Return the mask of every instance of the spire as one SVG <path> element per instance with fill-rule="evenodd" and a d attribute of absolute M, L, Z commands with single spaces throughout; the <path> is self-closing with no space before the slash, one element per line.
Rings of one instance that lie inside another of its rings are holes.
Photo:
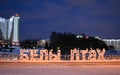
<path fill-rule="evenodd" d="M 17 17 L 19 17 L 19 14 L 17 13 L 14 15 Z"/>

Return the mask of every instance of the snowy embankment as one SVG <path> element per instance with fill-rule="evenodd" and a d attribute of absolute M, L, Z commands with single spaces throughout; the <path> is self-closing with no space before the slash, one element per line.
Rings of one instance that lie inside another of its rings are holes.
<path fill-rule="evenodd" d="M 14 65 L 8 64 L 0 64 L 0 75 L 120 75 L 120 65 L 110 65 L 112 66 L 108 65 L 110 66 L 106 65 L 87 65 L 73 66 L 69 66 L 53 65 L 48 65 L 44 66 L 34 65 L 20 65 L 12 64 Z"/>

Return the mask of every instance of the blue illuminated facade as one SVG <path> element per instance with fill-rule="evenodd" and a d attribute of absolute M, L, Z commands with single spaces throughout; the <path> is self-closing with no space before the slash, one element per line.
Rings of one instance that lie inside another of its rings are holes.
<path fill-rule="evenodd" d="M 18 33 L 19 29 L 18 31 L 19 27 L 19 18 L 20 18 L 18 14 L 16 14 L 16 15 L 11 17 L 11 18 L 7 20 L 8 19 L 2 18 L 0 16 L 0 30 L 2 34 L 1 34 L 0 38 L 2 38 L 2 40 L 10 40 L 8 41 L 12 42 L 12 44 L 16 44 L 15 45 L 19 43 L 19 36 L 18 38 L 19 31 Z"/>

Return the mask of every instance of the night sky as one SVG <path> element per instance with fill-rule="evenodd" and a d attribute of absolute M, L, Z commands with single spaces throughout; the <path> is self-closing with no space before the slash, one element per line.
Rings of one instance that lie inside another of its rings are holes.
<path fill-rule="evenodd" d="M 19 27 L 20 31 L 19 36 L 20 34 L 20 40 L 31 39 L 46 39 L 50 37 L 52 31 L 61 32 L 65 32 L 77 33 L 84 33 L 91 36 L 96 36 L 96 35 L 102 38 L 111 38 L 116 39 L 120 38 L 120 0 L 0 0 L 0 17 L 2 17 L 8 19 L 17 12 L 20 16 L 20 23 Z"/>

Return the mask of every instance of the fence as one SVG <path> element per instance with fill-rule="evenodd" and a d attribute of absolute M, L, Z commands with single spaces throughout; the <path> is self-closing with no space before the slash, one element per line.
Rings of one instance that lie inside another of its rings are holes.
<path fill-rule="evenodd" d="M 15 61 L 19 60 L 19 55 L 13 54 L 0 54 L 0 60 L 15 60 Z"/>

